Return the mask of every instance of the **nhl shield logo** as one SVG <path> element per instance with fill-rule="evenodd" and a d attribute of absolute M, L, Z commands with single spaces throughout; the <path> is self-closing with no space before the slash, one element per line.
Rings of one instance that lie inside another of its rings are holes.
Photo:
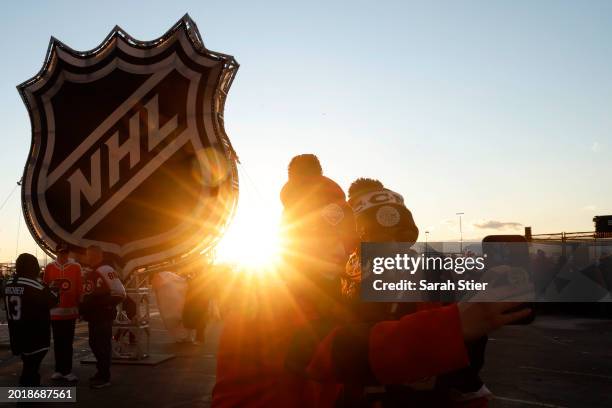
<path fill-rule="evenodd" d="M 210 248 L 220 236 L 233 214 L 238 194 L 237 159 L 223 126 L 224 102 L 238 67 L 233 57 L 207 50 L 193 21 L 186 15 L 162 37 L 148 42 L 137 41 L 117 26 L 98 47 L 88 52 L 79 52 L 52 38 L 44 65 L 39 74 L 17 87 L 29 111 L 32 127 L 32 142 L 23 178 L 22 199 L 24 214 L 30 231 L 39 244 L 49 252 L 61 241 L 82 248 L 97 244 L 124 269 L 124 274 L 135 269 L 159 264 Z"/>

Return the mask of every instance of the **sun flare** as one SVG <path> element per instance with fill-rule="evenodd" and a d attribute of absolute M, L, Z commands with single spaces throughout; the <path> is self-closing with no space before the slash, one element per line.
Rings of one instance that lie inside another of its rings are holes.
<path fill-rule="evenodd" d="M 217 247 L 217 261 L 223 263 L 231 263 L 250 272 L 262 272 L 270 269 L 278 263 L 280 256 L 279 217 L 274 214 L 251 210 L 246 207 L 239 208 L 235 218 Z"/>

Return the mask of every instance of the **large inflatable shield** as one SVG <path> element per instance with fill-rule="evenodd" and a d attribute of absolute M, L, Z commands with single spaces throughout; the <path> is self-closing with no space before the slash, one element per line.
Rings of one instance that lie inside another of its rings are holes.
<path fill-rule="evenodd" d="M 22 185 L 22 206 L 27 224 L 36 241 L 50 254 L 61 241 L 81 249 L 96 244 L 127 273 L 136 269 L 166 263 L 211 248 L 220 237 L 233 214 L 238 194 L 237 159 L 223 126 L 223 112 L 225 99 L 238 67 L 234 57 L 207 50 L 193 21 L 186 15 L 163 36 L 153 41 L 138 41 L 116 26 L 99 47 L 87 52 L 78 52 L 52 37 L 44 65 L 39 74 L 17 87 L 29 111 L 32 127 L 32 140 Z"/>

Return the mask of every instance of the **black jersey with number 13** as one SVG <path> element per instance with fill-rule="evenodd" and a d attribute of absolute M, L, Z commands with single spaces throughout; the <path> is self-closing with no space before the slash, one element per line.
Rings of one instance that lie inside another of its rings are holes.
<path fill-rule="evenodd" d="M 58 303 L 58 295 L 44 284 L 30 278 L 14 276 L 8 279 L 4 286 L 4 299 L 10 335 L 10 341 L 13 354 L 18 355 L 23 353 L 29 354 L 48 349 L 50 342 L 50 309 Z"/>

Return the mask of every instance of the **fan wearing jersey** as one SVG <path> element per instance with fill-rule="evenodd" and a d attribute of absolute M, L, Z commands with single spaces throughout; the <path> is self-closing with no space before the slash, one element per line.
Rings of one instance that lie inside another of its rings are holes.
<path fill-rule="evenodd" d="M 76 320 L 79 315 L 78 307 L 82 291 L 82 285 L 81 266 L 76 262 L 68 257 L 70 249 L 66 243 L 59 243 L 56 248 L 57 259 L 46 266 L 43 281 L 47 284 L 54 283 L 60 290 L 59 294 L 60 298 L 59 303 L 55 308 L 51 309 L 51 323 L 54 345 L 55 371 L 50 378 L 54 380 L 64 380 L 72 382 L 79 380 L 72 372 L 73 345 Z"/>
<path fill-rule="evenodd" d="M 83 301 L 81 307 L 81 314 L 88 323 L 89 335 L 89 345 L 96 359 L 97 373 L 89 379 L 91 388 L 102 388 L 110 386 L 110 369 L 112 354 L 112 325 L 117 313 L 116 307 L 126 296 L 125 289 L 117 273 L 113 267 L 104 262 L 102 250 L 96 246 L 90 246 L 87 250 L 87 258 L 90 268 L 85 279 Z"/>
<path fill-rule="evenodd" d="M 13 355 L 20 355 L 23 362 L 22 373 L 19 380 L 19 386 L 40 386 L 40 381 L 39 369 L 42 361 L 49 349 L 50 343 L 50 309 L 58 303 L 58 296 L 56 290 L 52 290 L 47 286 L 39 282 L 40 267 L 37 259 L 33 255 L 25 253 L 18 256 L 16 263 L 16 274 L 6 281 L 3 293 L 8 323 L 11 348 Z"/>

